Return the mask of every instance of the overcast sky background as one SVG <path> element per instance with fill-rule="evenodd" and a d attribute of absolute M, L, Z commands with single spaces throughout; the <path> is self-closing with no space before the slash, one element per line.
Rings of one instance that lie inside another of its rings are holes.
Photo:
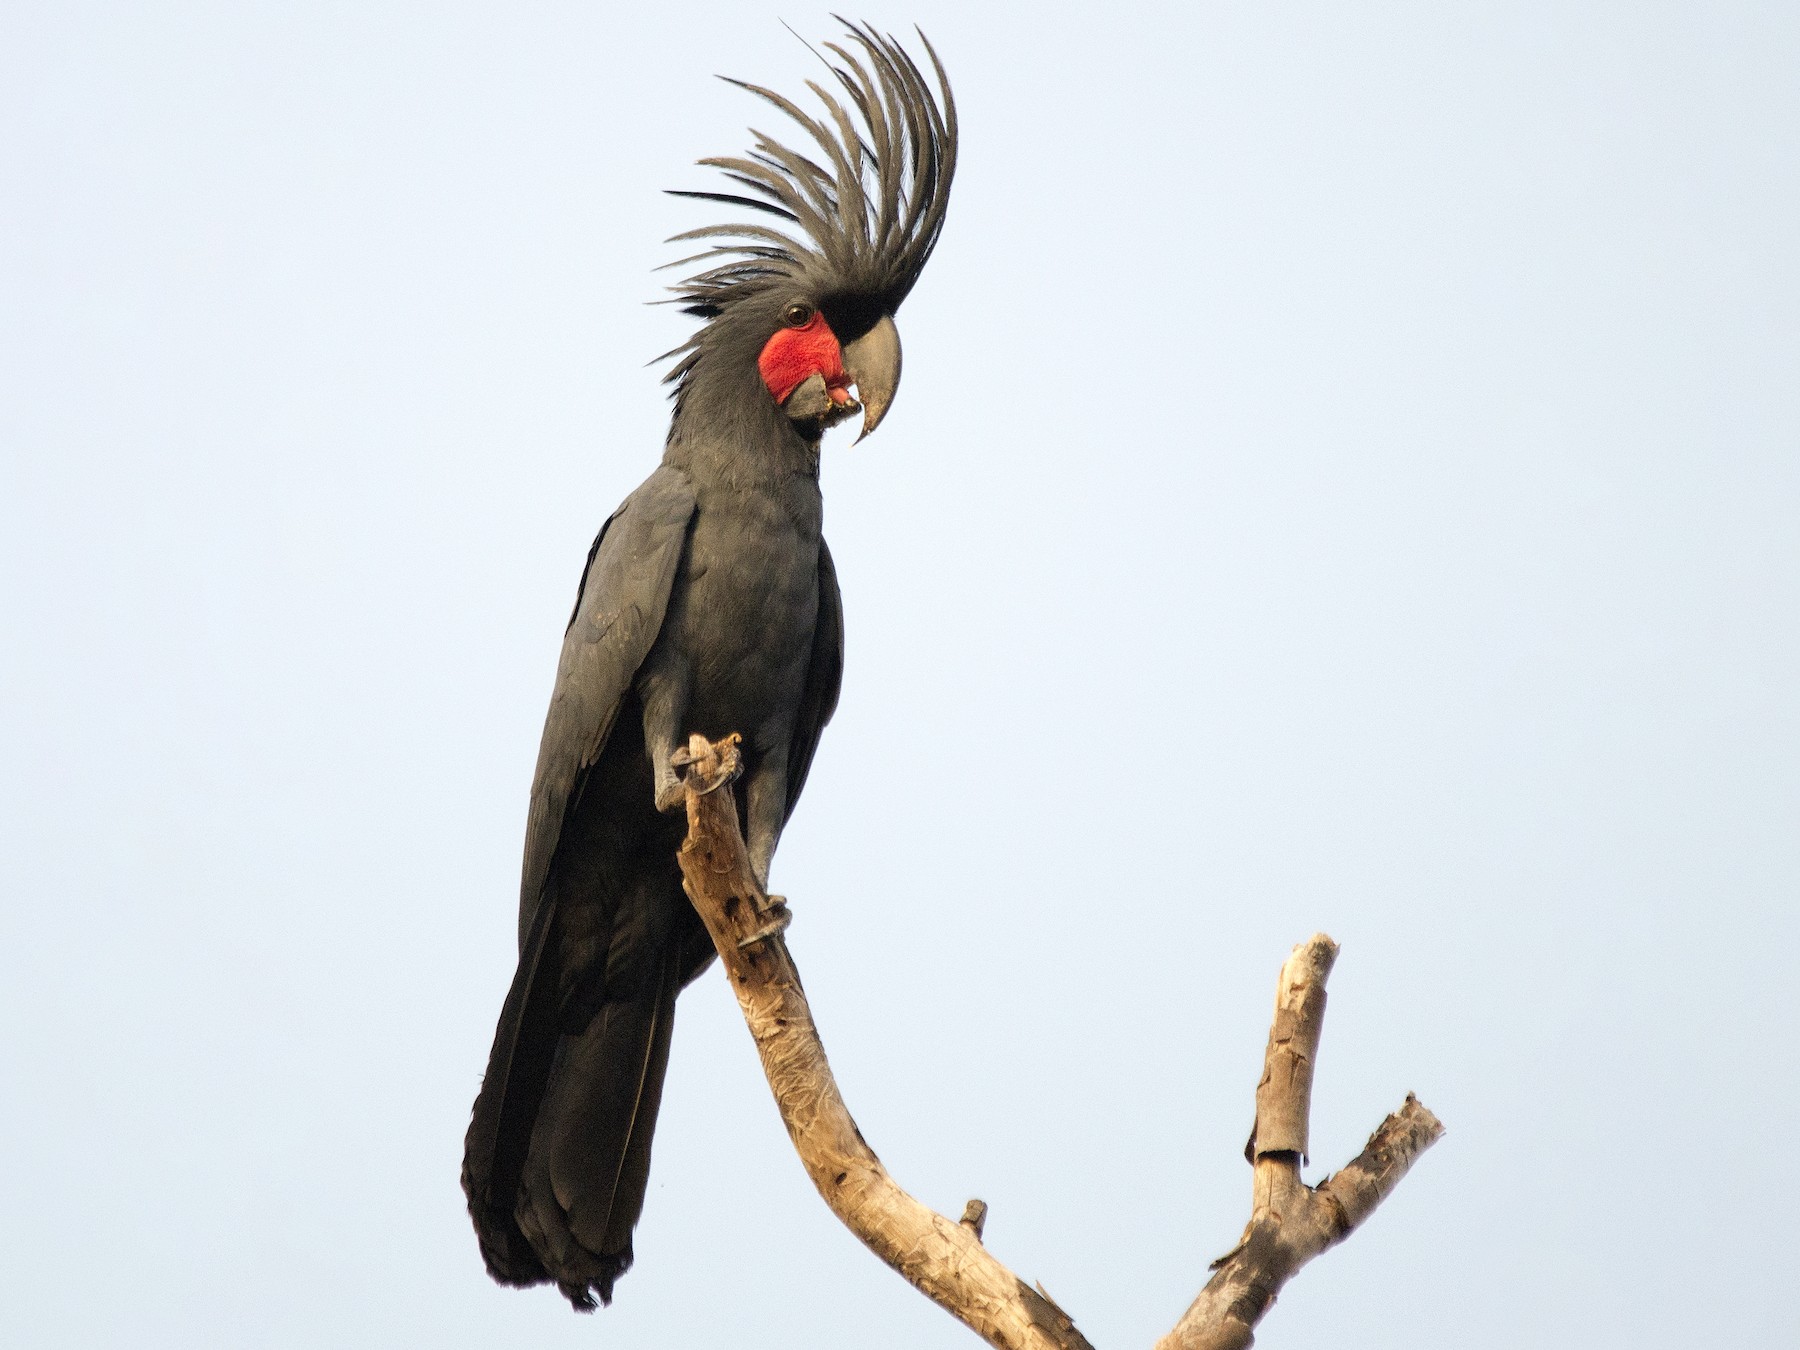
<path fill-rule="evenodd" d="M 1191 4 L 1046 15 L 923 3 L 869 17 L 930 32 L 953 76 L 966 136 L 947 233 L 901 317 L 907 381 L 877 437 L 826 446 L 827 525 L 848 608 L 845 694 L 774 872 L 797 914 L 791 940 L 851 1109 L 901 1183 L 947 1213 L 983 1196 L 995 1253 L 1064 1303 L 1097 1346 L 1146 1346 L 1175 1320 L 1248 1214 L 1245 1138 L 1277 969 L 1292 944 L 1321 928 L 1342 942 L 1315 1099 L 1315 1179 L 1414 1089 L 1451 1130 L 1361 1233 L 1302 1274 L 1262 1325 L 1260 1347 L 1662 1347 L 1790 1342 L 1797 1241 L 1779 1186 L 1800 1121 L 1794 950 L 1800 939 L 1800 12 L 1790 3 Z M 661 196 L 779 119 L 713 73 L 799 90 L 818 67 L 771 12 L 743 6 L 10 3 L 0 13 L 0 735 L 1 1342 L 11 1346 L 969 1346 L 974 1340 L 856 1246 L 809 1189 L 716 969 L 684 997 L 636 1268 L 595 1319 L 487 1281 L 456 1185 L 462 1135 L 510 972 L 525 799 L 562 628 L 594 529 L 658 459 L 668 411 L 649 360 L 689 330 L 654 299 L 668 233 L 714 220 L 714 207 Z M 825 14 L 786 10 L 810 39 L 835 33 Z"/>

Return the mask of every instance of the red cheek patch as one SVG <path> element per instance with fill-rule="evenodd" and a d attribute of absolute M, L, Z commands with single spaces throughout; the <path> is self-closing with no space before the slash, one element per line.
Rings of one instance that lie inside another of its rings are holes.
<path fill-rule="evenodd" d="M 777 403 L 784 403 L 798 386 L 815 373 L 823 377 L 828 387 L 835 391 L 844 390 L 848 382 L 842 363 L 841 348 L 833 332 L 821 314 L 816 313 L 803 327 L 779 329 L 766 343 L 758 359 L 759 372 Z"/>

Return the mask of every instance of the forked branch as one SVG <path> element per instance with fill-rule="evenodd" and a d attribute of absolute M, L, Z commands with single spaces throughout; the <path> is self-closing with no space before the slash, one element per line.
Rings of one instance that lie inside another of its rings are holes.
<path fill-rule="evenodd" d="M 959 1223 L 933 1211 L 900 1188 L 863 1140 L 838 1091 L 783 935 L 791 916 L 783 899 L 766 895 L 754 881 L 729 785 L 740 765 L 735 736 L 716 743 L 695 735 L 683 755 L 688 834 L 679 856 L 686 890 L 712 937 L 760 1055 L 769 1084 L 803 1165 L 827 1204 L 860 1240 L 916 1287 L 996 1347 L 1006 1350 L 1092 1350 L 1066 1313 L 993 1257 L 980 1240 L 987 1207 L 973 1200 Z M 1381 1126 L 1357 1160 L 1315 1189 L 1301 1183 L 1313 1067 L 1324 1010 L 1324 986 L 1337 946 L 1320 934 L 1296 950 L 1283 969 L 1249 1154 L 1254 1170 L 1252 1217 L 1239 1245 L 1216 1263 L 1212 1280 L 1156 1350 L 1233 1350 L 1250 1345 L 1252 1329 L 1295 1270 L 1361 1224 L 1443 1129 L 1413 1097 Z"/>
<path fill-rule="evenodd" d="M 1295 949 L 1282 968 L 1262 1078 L 1256 1091 L 1256 1117 L 1245 1153 L 1253 1168 L 1252 1215 L 1237 1246 L 1211 1264 L 1215 1274 L 1170 1333 L 1159 1341 L 1155 1350 L 1242 1350 L 1253 1343 L 1253 1329 L 1287 1281 L 1308 1261 L 1351 1234 L 1393 1190 L 1418 1156 L 1444 1133 L 1441 1123 L 1409 1093 L 1401 1109 L 1385 1119 L 1353 1162 L 1315 1188 L 1304 1185 L 1299 1172 L 1307 1153 L 1311 1088 L 1326 1003 L 1325 985 L 1339 948 L 1329 937 L 1319 933 Z"/>

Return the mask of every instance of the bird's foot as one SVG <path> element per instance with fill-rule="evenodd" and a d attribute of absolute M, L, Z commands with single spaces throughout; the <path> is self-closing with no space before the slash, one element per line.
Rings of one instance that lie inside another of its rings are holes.
<path fill-rule="evenodd" d="M 698 734 L 691 736 L 687 747 L 674 751 L 670 758 L 671 767 L 684 775 L 670 806 L 662 806 L 667 788 L 658 790 L 656 799 L 659 809 L 671 810 L 684 799 L 686 788 L 691 785 L 699 795 L 705 795 L 734 780 L 742 771 L 742 757 L 738 747 L 742 739 L 737 733 L 732 733 L 715 743 Z"/>
<path fill-rule="evenodd" d="M 763 921 L 758 930 L 743 938 L 737 944 L 740 949 L 747 948 L 757 943 L 779 935 L 784 932 L 793 919 L 784 896 L 772 895 L 766 897 L 769 903 L 761 912 L 759 916 Z"/>
<path fill-rule="evenodd" d="M 685 788 L 681 780 L 673 780 L 656 790 L 655 805 L 657 810 L 662 813 L 673 813 L 682 809 L 685 802 Z"/>

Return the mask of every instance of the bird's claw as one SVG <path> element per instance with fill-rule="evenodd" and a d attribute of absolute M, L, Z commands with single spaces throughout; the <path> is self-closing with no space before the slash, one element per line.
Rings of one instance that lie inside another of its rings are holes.
<path fill-rule="evenodd" d="M 764 921 L 758 930 L 739 940 L 737 945 L 741 950 L 783 933 L 792 921 L 792 915 L 783 896 L 768 896 L 769 905 L 758 915 Z"/>
<path fill-rule="evenodd" d="M 734 780 L 742 772 L 742 757 L 738 747 L 742 739 L 738 733 L 731 733 L 714 744 L 699 734 L 691 735 L 688 746 L 672 752 L 670 763 L 683 777 L 674 787 L 659 790 L 656 801 L 660 810 L 671 810 L 685 798 L 686 789 L 691 785 L 698 795 L 705 795 Z M 669 806 L 663 806 L 665 794 L 674 793 Z"/>

